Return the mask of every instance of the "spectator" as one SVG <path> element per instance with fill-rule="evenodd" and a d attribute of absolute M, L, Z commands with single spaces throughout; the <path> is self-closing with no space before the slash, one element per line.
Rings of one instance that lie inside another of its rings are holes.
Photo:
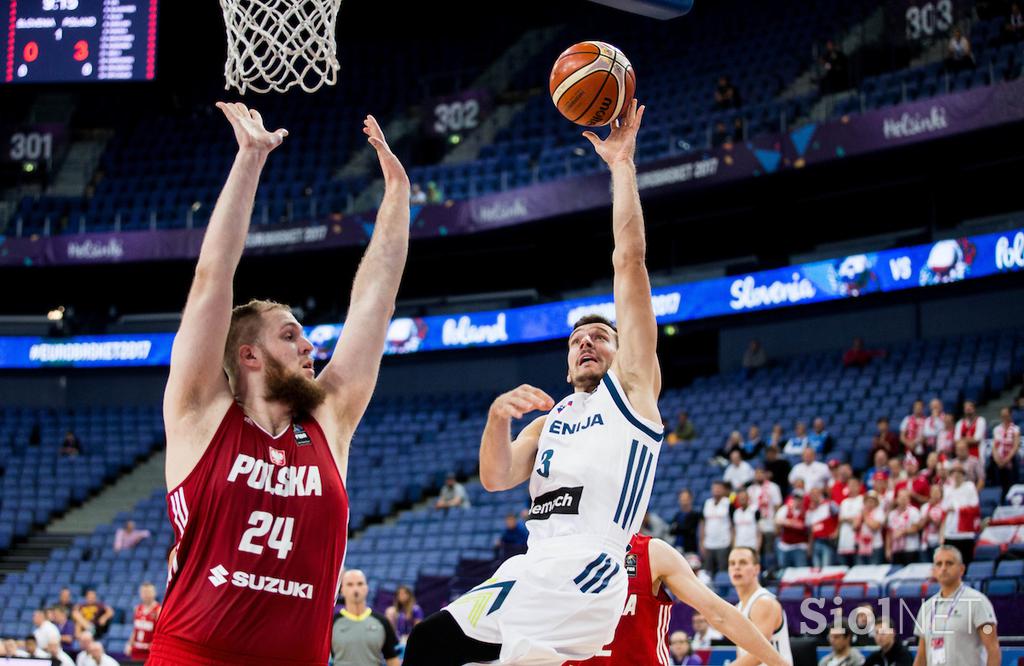
<path fill-rule="evenodd" d="M 977 487 L 975 488 L 980 491 L 984 487 L 985 481 L 985 474 L 981 463 L 978 458 L 969 455 L 968 444 L 966 440 L 959 440 L 955 446 L 955 457 L 949 462 L 950 470 L 955 465 L 961 466 L 964 471 L 966 480 Z"/>
<path fill-rule="evenodd" d="M 886 513 L 879 495 L 876 491 L 869 491 L 864 497 L 864 511 L 857 530 L 858 548 L 858 564 L 883 564 L 885 555 L 883 530 L 886 520 Z"/>
<path fill-rule="evenodd" d="M 680 441 L 689 441 L 694 439 L 697 435 L 693 423 L 689 420 L 687 411 L 681 411 L 677 418 L 677 423 L 674 432 L 675 437 Z"/>
<path fill-rule="evenodd" d="M 837 545 L 837 551 L 839 563 L 848 566 L 854 566 L 857 562 L 857 532 L 864 513 L 864 497 L 861 493 L 861 480 L 855 476 L 851 476 L 847 483 L 848 491 L 847 496 L 839 505 L 839 512 L 838 516 L 839 530 Z"/>
<path fill-rule="evenodd" d="M 905 461 L 906 478 L 902 483 L 901 487 L 907 488 L 910 492 L 911 503 L 918 509 L 929 501 L 931 483 L 929 474 L 926 470 L 922 472 L 918 471 L 918 460 L 913 456 L 909 456 Z"/>
<path fill-rule="evenodd" d="M 750 464 L 744 460 L 739 450 L 733 449 L 730 455 L 730 463 L 726 468 L 723 475 L 723 479 L 734 491 L 744 487 L 754 478 L 754 471 Z"/>
<path fill-rule="evenodd" d="M 0 655 L 8 657 L 20 657 L 24 658 L 30 656 L 19 647 L 15 639 L 8 638 L 3 640 L 2 650 L 0 650 Z"/>
<path fill-rule="evenodd" d="M 734 430 L 730 434 L 722 448 L 715 453 L 716 458 L 712 461 L 722 466 L 726 466 L 731 456 L 732 450 L 737 450 L 743 453 L 744 449 L 744 442 L 741 434 L 738 430 Z"/>
<path fill-rule="evenodd" d="M 812 547 L 812 564 L 816 567 L 826 567 L 837 563 L 836 548 L 836 540 L 838 529 L 838 509 L 827 494 L 822 486 L 816 486 L 811 488 L 808 494 L 809 500 L 806 521 L 811 531 Z"/>
<path fill-rule="evenodd" d="M 77 639 L 79 643 L 79 651 L 75 658 L 76 666 L 96 666 L 91 661 L 89 654 L 89 649 L 94 641 L 92 633 L 88 631 L 83 631 L 78 633 Z"/>
<path fill-rule="evenodd" d="M 873 632 L 874 640 L 880 649 L 868 655 L 863 666 L 913 666 L 914 658 L 895 634 L 892 620 L 887 616 L 876 618 Z"/>
<path fill-rule="evenodd" d="M 702 520 L 702 514 L 694 510 L 692 505 L 693 499 L 691 492 L 685 489 L 679 493 L 678 499 L 679 509 L 672 520 L 670 528 L 671 534 L 675 535 L 675 547 L 683 553 L 697 553 L 700 549 L 698 534 L 699 526 Z"/>
<path fill-rule="evenodd" d="M 820 417 L 816 417 L 813 422 L 811 432 L 808 436 L 810 446 L 815 449 L 816 453 L 823 456 L 829 453 L 832 449 L 834 445 L 834 440 L 830 433 L 826 430 L 824 419 Z"/>
<path fill-rule="evenodd" d="M 956 442 L 966 441 L 969 447 L 970 455 L 977 458 L 979 454 L 980 443 L 986 438 L 986 420 L 982 417 L 977 415 L 975 402 L 968 400 L 963 404 L 963 416 L 956 424 L 954 434 Z"/>
<path fill-rule="evenodd" d="M 411 187 L 410 198 L 410 203 L 413 205 L 425 205 L 428 201 L 427 194 L 424 192 L 419 183 L 413 183 Z"/>
<path fill-rule="evenodd" d="M 772 427 L 769 439 L 766 445 L 774 446 L 780 449 L 784 447 L 786 443 L 783 427 L 780 423 L 775 423 Z"/>
<path fill-rule="evenodd" d="M 95 590 L 90 589 L 86 591 L 84 601 L 76 606 L 72 612 L 72 616 L 79 631 L 89 630 L 97 640 L 109 629 L 109 622 L 114 614 L 113 609 L 98 600 Z"/>
<path fill-rule="evenodd" d="M 792 485 L 798 479 L 803 480 L 805 489 L 809 491 L 816 487 L 824 489 L 831 480 L 831 473 L 827 465 L 816 460 L 816 452 L 812 447 L 806 447 L 802 453 L 802 462 L 793 467 L 789 476 L 789 480 Z"/>
<path fill-rule="evenodd" d="M 692 617 L 692 625 L 693 633 L 691 643 L 693 650 L 706 649 L 712 647 L 712 641 L 721 640 L 724 638 L 720 632 L 709 625 L 705 617 L 699 613 L 694 613 Z"/>
<path fill-rule="evenodd" d="M 839 627 L 834 626 L 830 629 L 828 638 L 832 653 L 826 655 L 818 662 L 818 666 L 862 666 L 865 660 L 862 654 L 852 646 L 851 633 L 849 626 L 844 620 Z"/>
<path fill-rule="evenodd" d="M 64 609 L 66 615 L 70 618 L 75 605 L 73 601 L 72 594 L 70 588 L 65 587 L 60 590 L 58 601 L 53 605 L 53 609 L 60 608 Z"/>
<path fill-rule="evenodd" d="M 847 56 L 840 50 L 836 46 L 832 40 L 828 40 L 825 45 L 825 49 L 820 60 L 822 71 L 820 83 L 821 93 L 824 95 L 838 92 L 848 89 L 850 84 Z"/>
<path fill-rule="evenodd" d="M 520 554 L 525 552 L 528 541 L 529 533 L 525 525 L 513 512 L 505 516 L 504 529 L 496 541 L 495 545 L 502 559 L 506 559 L 513 554 Z"/>
<path fill-rule="evenodd" d="M 471 507 L 468 495 L 463 485 L 457 482 L 454 473 L 449 473 L 446 478 L 445 484 L 442 488 L 438 499 L 435 504 L 435 509 L 463 508 L 462 509 Z"/>
<path fill-rule="evenodd" d="M 75 639 L 76 628 L 74 622 L 70 620 L 68 613 L 63 606 L 55 606 L 51 609 L 53 616 L 53 624 L 57 627 L 60 634 L 60 642 L 62 649 L 74 651 L 78 648 Z"/>
<path fill-rule="evenodd" d="M 427 195 L 428 203 L 433 204 L 438 204 L 443 202 L 444 196 L 442 191 L 434 181 L 430 181 L 427 185 Z"/>
<path fill-rule="evenodd" d="M 670 664 L 673 666 L 703 666 L 703 662 L 700 657 L 693 653 L 691 643 L 688 635 L 683 631 L 674 631 L 669 638 Z"/>
<path fill-rule="evenodd" d="M 52 640 L 61 641 L 61 633 L 58 627 L 47 618 L 45 609 L 38 609 L 33 612 L 32 622 L 34 626 L 33 635 L 33 639 L 36 645 L 48 645 Z M 29 650 L 30 654 L 34 651 Z M 41 650 L 39 652 L 46 652 Z"/>
<path fill-rule="evenodd" d="M 741 100 L 739 92 L 727 76 L 720 76 L 714 94 L 715 108 L 722 110 L 741 107 Z"/>
<path fill-rule="evenodd" d="M 98 641 L 93 641 L 88 650 L 88 654 L 95 666 L 119 666 L 117 661 L 105 653 L 104 647 L 102 643 Z"/>
<path fill-rule="evenodd" d="M 1002 658 L 996 628 L 996 617 L 991 603 L 986 596 L 963 583 L 965 564 L 954 547 L 940 546 L 934 555 L 932 574 L 941 587 L 937 593 L 922 603 L 914 623 L 915 635 L 919 637 L 917 663 L 935 666 L 940 664 L 967 665 L 981 664 L 998 665 Z"/>
<path fill-rule="evenodd" d="M 921 464 L 924 464 L 926 450 L 924 426 L 925 426 L 924 404 L 922 400 L 915 400 L 912 407 L 912 413 L 904 417 L 901 423 L 899 436 L 904 452 L 916 456 Z"/>
<path fill-rule="evenodd" d="M 853 475 L 852 467 L 847 463 L 839 463 L 837 459 L 833 459 L 828 462 L 829 467 L 834 473 L 833 479 L 829 493 L 833 502 L 838 507 L 849 496 L 850 490 L 849 482 Z"/>
<path fill-rule="evenodd" d="M 761 517 L 757 505 L 750 503 L 748 491 L 740 489 L 736 494 L 735 507 L 732 514 L 734 537 L 732 547 L 747 547 L 752 549 L 756 552 L 760 552 L 761 546 L 761 537 L 758 526 Z"/>
<path fill-rule="evenodd" d="M 1013 423 L 1010 407 L 1003 407 L 1000 411 L 1001 422 L 992 429 L 992 453 L 988 468 L 987 477 L 995 484 L 1001 487 L 1001 500 L 1005 497 L 1010 487 L 1016 483 L 1019 476 L 1019 456 L 1021 435 L 1019 426 Z"/>
<path fill-rule="evenodd" d="M 760 518 L 758 524 L 762 547 L 762 556 L 774 551 L 776 533 L 775 516 L 778 509 L 782 504 L 782 495 L 779 486 L 770 480 L 771 473 L 760 467 L 755 470 L 754 482 L 747 488 L 751 504 L 757 507 Z"/>
<path fill-rule="evenodd" d="M 896 505 L 889 513 L 887 521 L 888 535 L 886 541 L 886 549 L 887 559 L 895 564 L 906 565 L 918 561 L 920 546 L 921 513 L 910 501 L 910 491 L 905 487 L 896 494 Z"/>
<path fill-rule="evenodd" d="M 667 540 L 669 535 L 669 526 L 661 516 L 652 510 L 648 510 L 645 515 L 639 530 L 641 534 L 662 540 Z"/>
<path fill-rule="evenodd" d="M 939 434 L 944 428 L 944 418 L 945 414 L 941 400 L 937 398 L 933 398 L 929 404 L 930 413 L 925 418 L 923 427 L 924 443 L 925 447 L 930 450 L 936 450 L 937 442 Z"/>
<path fill-rule="evenodd" d="M 704 567 L 712 578 L 720 571 L 726 571 L 728 555 L 732 542 L 732 536 L 731 515 L 733 507 L 728 498 L 725 483 L 719 480 L 712 482 L 711 497 L 706 500 L 703 509 L 703 521 L 700 528 L 701 534 L 702 558 L 704 563 Z"/>
<path fill-rule="evenodd" d="M 946 512 L 943 506 L 943 486 L 939 484 L 931 485 L 929 500 L 921 509 L 922 516 L 921 521 L 921 548 L 926 560 L 931 560 L 935 550 L 941 542 L 941 535 Z"/>
<path fill-rule="evenodd" d="M 424 615 L 421 607 L 417 604 L 412 589 L 405 585 L 401 585 L 396 589 L 393 604 L 386 609 L 385 614 L 394 629 L 400 644 L 404 645 L 414 626 L 422 620 Z"/>
<path fill-rule="evenodd" d="M 1003 29 L 1003 39 L 1004 43 L 1012 43 L 1020 41 L 1024 38 L 1024 15 L 1021 10 L 1019 3 L 1013 2 L 1010 7 L 1009 15 L 1007 21 Z"/>
<path fill-rule="evenodd" d="M 807 566 L 808 558 L 808 531 L 806 523 L 806 512 L 804 506 L 804 495 L 803 490 L 796 488 L 786 500 L 783 506 L 779 508 L 775 515 L 776 531 L 778 535 L 776 546 L 777 559 L 779 568 Z"/>
<path fill-rule="evenodd" d="M 732 136 L 724 121 L 719 121 L 715 123 L 711 138 L 711 143 L 712 147 L 719 147 L 727 144 L 731 144 L 733 140 Z"/>
<path fill-rule="evenodd" d="M 871 631 L 875 619 L 874 608 L 871 603 L 865 602 L 855 607 L 851 613 L 849 618 L 852 636 L 851 637 L 851 643 L 853 646 L 866 645 L 868 638 L 867 634 Z"/>
<path fill-rule="evenodd" d="M 747 438 L 743 443 L 743 447 L 741 452 L 744 460 L 751 460 L 760 456 L 766 444 L 761 437 L 760 428 L 756 425 L 751 425 L 748 430 L 748 434 Z"/>
<path fill-rule="evenodd" d="M 46 654 L 46 658 L 51 659 L 51 664 L 55 664 L 61 666 L 74 666 L 75 662 L 71 658 L 64 650 L 60 641 L 52 641 L 47 645 Z"/>
<path fill-rule="evenodd" d="M 873 466 L 866 471 L 865 475 L 867 479 L 867 484 L 869 489 L 873 489 L 875 479 L 877 474 L 881 474 L 887 478 L 888 474 L 888 465 L 889 457 L 886 449 L 882 448 L 878 448 L 873 451 Z"/>
<path fill-rule="evenodd" d="M 884 450 L 887 455 L 887 459 L 891 459 L 900 455 L 902 449 L 898 436 L 890 430 L 889 419 L 883 415 L 876 421 L 877 432 L 872 441 L 872 456 L 876 450 Z"/>
<path fill-rule="evenodd" d="M 385 616 L 372 610 L 366 603 L 368 588 L 366 578 L 361 570 L 351 569 L 342 574 L 342 595 L 345 605 L 334 619 L 331 637 L 331 649 L 334 666 L 380 666 L 383 657 L 387 666 L 398 666 L 400 662 L 396 648 L 398 640 L 391 623 Z"/>
<path fill-rule="evenodd" d="M 48 659 L 49 657 L 48 653 L 43 649 L 39 647 L 38 638 L 34 635 L 27 635 L 24 640 L 24 656 L 39 659 Z M 56 640 L 59 644 L 59 639 Z"/>
<path fill-rule="evenodd" d="M 949 458 L 954 455 L 956 438 L 955 433 L 955 422 L 952 414 L 946 413 L 943 416 L 942 428 L 936 438 L 936 451 L 942 456 Z"/>
<path fill-rule="evenodd" d="M 948 73 L 953 74 L 966 70 L 975 68 L 975 63 L 971 45 L 969 41 L 960 28 L 954 28 L 950 39 L 947 46 L 947 52 L 945 60 L 945 68 Z"/>
<path fill-rule="evenodd" d="M 809 447 L 809 441 L 806 424 L 802 421 L 797 421 L 794 427 L 794 435 L 787 442 L 784 449 L 784 454 L 797 456 L 802 454 L 803 449 Z"/>
<path fill-rule="evenodd" d="M 779 456 L 779 448 L 776 446 L 768 446 L 765 450 L 765 459 L 764 466 L 766 471 L 770 473 L 770 480 L 778 484 L 782 496 L 785 497 L 790 493 L 790 487 L 789 476 L 792 468 L 788 460 Z"/>
<path fill-rule="evenodd" d="M 142 541 L 152 536 L 151 532 L 145 529 L 141 530 L 136 530 L 134 521 L 128 519 L 122 528 L 118 529 L 115 534 L 114 549 L 116 552 L 133 548 Z"/>
<path fill-rule="evenodd" d="M 972 560 L 974 544 L 979 528 L 980 518 L 980 506 L 978 493 L 975 485 L 966 481 L 963 465 L 957 460 L 951 469 L 952 484 L 944 489 L 943 508 L 946 512 L 946 518 L 943 528 L 942 544 L 954 546 L 960 551 L 963 561 L 969 564 Z"/>
<path fill-rule="evenodd" d="M 868 350 L 864 348 L 864 343 L 861 337 L 854 338 L 850 348 L 844 354 L 842 360 L 844 367 L 855 367 L 862 368 L 869 364 L 875 357 L 884 357 L 886 354 L 884 350 Z"/>
<path fill-rule="evenodd" d="M 743 355 L 742 366 L 748 376 L 767 365 L 768 359 L 765 351 L 759 340 L 753 339 L 749 344 Z"/>
<path fill-rule="evenodd" d="M 70 457 L 81 455 L 82 451 L 81 441 L 73 431 L 67 430 L 59 450 L 61 456 Z"/>

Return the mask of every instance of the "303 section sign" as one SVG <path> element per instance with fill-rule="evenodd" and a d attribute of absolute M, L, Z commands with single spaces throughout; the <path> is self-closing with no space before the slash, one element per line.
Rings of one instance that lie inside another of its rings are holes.
<path fill-rule="evenodd" d="M 4 82 L 66 82 L 108 80 L 147 80 L 155 77 L 157 0 L 0 0 L 0 29 L 4 37 L 2 41 L 3 65 L 0 75 Z"/>

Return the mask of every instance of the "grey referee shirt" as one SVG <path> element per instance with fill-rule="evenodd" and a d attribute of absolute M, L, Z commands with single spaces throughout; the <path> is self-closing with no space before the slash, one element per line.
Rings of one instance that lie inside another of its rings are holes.
<path fill-rule="evenodd" d="M 382 660 L 397 658 L 396 648 L 398 640 L 392 626 L 385 616 L 370 609 L 359 615 L 352 614 L 343 609 L 335 618 L 332 630 L 332 650 L 334 666 L 380 666 Z"/>
<path fill-rule="evenodd" d="M 964 584 L 952 597 L 944 598 L 937 593 L 923 603 L 916 618 L 915 635 L 924 638 L 926 647 L 926 662 L 928 666 L 985 666 L 985 650 L 980 637 L 980 627 L 986 624 L 997 625 L 996 617 L 990 600 L 982 593 Z"/>

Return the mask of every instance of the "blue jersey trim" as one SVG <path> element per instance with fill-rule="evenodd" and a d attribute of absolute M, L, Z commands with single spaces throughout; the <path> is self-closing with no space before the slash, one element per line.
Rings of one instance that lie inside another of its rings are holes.
<path fill-rule="evenodd" d="M 656 442 L 660 442 L 664 437 L 663 433 L 658 433 L 642 423 L 628 408 L 610 376 L 606 373 L 602 380 L 608 390 L 613 401 L 620 411 L 625 417 L 629 423 Z"/>
<path fill-rule="evenodd" d="M 637 449 L 639 445 L 638 440 L 633 439 L 627 469 L 614 519 L 617 524 L 620 519 L 629 486 L 629 482 L 631 478 Z"/>

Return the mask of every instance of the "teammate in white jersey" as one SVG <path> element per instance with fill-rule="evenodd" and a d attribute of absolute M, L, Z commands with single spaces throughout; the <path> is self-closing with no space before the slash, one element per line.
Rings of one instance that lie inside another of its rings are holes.
<path fill-rule="evenodd" d="M 757 552 L 749 547 L 736 547 L 729 553 L 728 568 L 730 579 L 737 592 L 740 600 L 737 606 L 741 613 L 752 622 L 786 662 L 793 663 L 786 615 L 780 603 L 773 594 L 759 584 L 759 577 L 761 569 Z M 738 657 L 744 655 L 742 648 L 737 648 Z"/>
<path fill-rule="evenodd" d="M 633 157 L 644 109 L 633 100 L 623 118 L 616 122 L 604 142 L 591 132 L 584 133 L 611 171 L 613 187 L 614 293 L 617 328 L 600 316 L 585 317 L 575 324 L 568 342 L 568 380 L 575 392 L 556 404 L 546 393 L 525 384 L 497 398 L 490 408 L 480 447 L 480 478 L 489 492 L 510 489 L 528 480 L 533 505 L 526 523 L 530 533 L 527 554 L 508 559 L 489 579 L 418 625 L 408 639 L 405 666 L 455 666 L 475 662 L 543 666 L 587 659 L 611 641 L 626 598 L 627 584 L 624 560 L 631 535 L 638 530 L 647 508 L 663 434 L 657 403 L 661 380 L 656 350 L 657 330 L 645 260 L 646 241 Z M 512 442 L 510 423 L 537 409 L 549 413 L 535 419 Z"/>

